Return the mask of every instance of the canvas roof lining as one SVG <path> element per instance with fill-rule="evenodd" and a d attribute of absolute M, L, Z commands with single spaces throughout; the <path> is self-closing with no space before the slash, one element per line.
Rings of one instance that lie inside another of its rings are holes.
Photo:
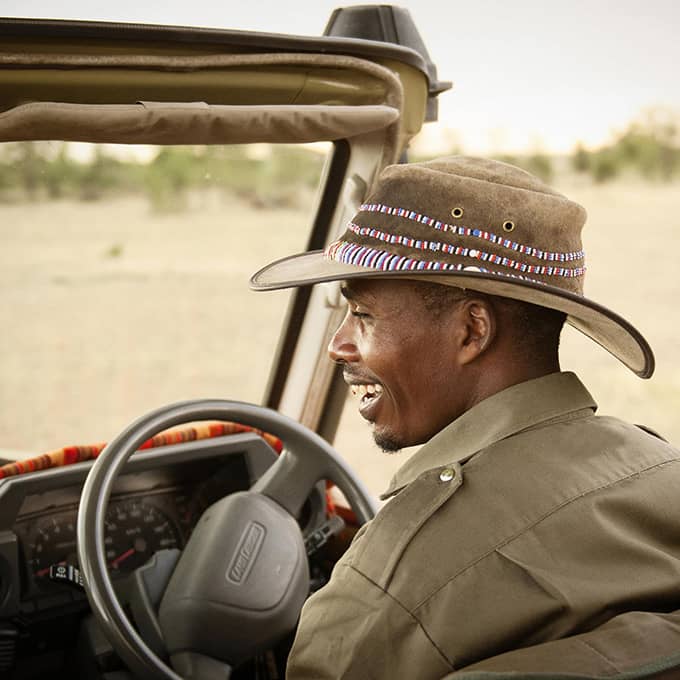
<path fill-rule="evenodd" d="M 399 140 L 399 117 L 403 103 L 403 89 L 399 78 L 387 68 L 359 58 L 333 55 L 285 54 L 252 54 L 184 56 L 127 55 L 0 54 L 0 68 L 46 69 L 132 68 L 180 72 L 247 67 L 285 66 L 344 69 L 370 76 L 383 85 L 383 105 L 335 106 L 324 103 L 318 105 L 234 106 L 174 102 L 147 104 L 124 102 L 117 104 L 101 104 L 50 102 L 30 102 L 20 104 L 0 114 L 0 140 L 56 139 L 119 143 L 242 143 L 254 141 L 283 142 L 304 142 L 347 138 L 384 128 L 386 132 L 385 164 L 393 160 Z"/>
<path fill-rule="evenodd" d="M 231 106 L 220 105 L 144 102 L 133 105 L 92 105 L 39 102 L 17 107 L 0 115 L 0 141 L 44 139 L 106 143 L 182 144 L 235 144 L 256 142 L 301 143 L 349 138 L 388 127 L 398 120 L 399 111 L 387 106 Z"/>
<path fill-rule="evenodd" d="M 397 77 L 392 71 L 374 62 L 359 58 L 343 55 L 291 53 L 268 53 L 189 55 L 133 54 L 125 53 L 113 54 L 13 53 L 0 53 L 0 67 L 110 68 L 149 68 L 172 71 L 187 71 L 248 66 L 289 65 L 354 70 L 371 75 L 386 84 L 386 104 L 396 105 L 401 98 L 401 86 Z"/>

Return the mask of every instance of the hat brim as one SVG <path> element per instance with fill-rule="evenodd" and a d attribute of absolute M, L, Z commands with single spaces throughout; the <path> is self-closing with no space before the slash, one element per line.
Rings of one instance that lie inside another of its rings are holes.
<path fill-rule="evenodd" d="M 626 320 L 611 310 L 582 296 L 563 290 L 554 286 L 482 272 L 464 271 L 417 271 L 401 272 L 385 271 L 336 262 L 325 258 L 322 251 L 318 250 L 291 256 L 278 260 L 264 267 L 251 277 L 250 284 L 252 289 L 262 291 L 303 286 L 326 282 L 359 278 L 403 278 L 439 283 L 518 300 L 564 312 L 567 316 L 567 322 L 603 347 L 641 378 L 650 378 L 654 371 L 655 361 L 651 347 L 639 331 Z"/>

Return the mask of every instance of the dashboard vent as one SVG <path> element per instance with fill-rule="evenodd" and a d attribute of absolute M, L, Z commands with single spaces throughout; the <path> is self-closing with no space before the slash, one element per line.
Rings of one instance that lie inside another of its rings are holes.
<path fill-rule="evenodd" d="M 4 677 L 5 673 L 13 668 L 15 660 L 18 631 L 14 627 L 7 625 L 2 625 L 0 628 L 0 677 Z"/>

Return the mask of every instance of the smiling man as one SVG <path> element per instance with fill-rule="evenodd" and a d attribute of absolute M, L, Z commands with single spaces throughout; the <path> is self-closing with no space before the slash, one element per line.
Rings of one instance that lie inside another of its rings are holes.
<path fill-rule="evenodd" d="M 331 358 L 342 365 L 345 381 L 360 398 L 359 410 L 363 418 L 372 423 L 375 442 L 386 451 L 396 451 L 406 446 L 424 442 L 466 410 L 460 402 L 465 395 L 461 385 L 457 385 L 452 353 L 453 344 L 447 341 L 453 329 L 454 316 L 447 314 L 436 319 L 423 303 L 420 287 L 433 285 L 394 280 L 384 281 L 352 281 L 343 286 L 342 293 L 348 301 L 348 310 L 345 320 L 334 336 L 329 348 Z M 430 342 L 442 351 L 425 353 L 423 349 Z"/>
<path fill-rule="evenodd" d="M 341 290 L 348 303 L 348 314 L 329 345 L 330 357 L 343 366 L 344 378 L 354 394 L 360 396 L 359 412 L 373 427 L 374 442 L 387 452 L 423 443 L 481 400 L 511 385 L 560 370 L 557 347 L 565 314 L 523 303 L 424 282 L 388 279 L 348 281 Z"/>
<path fill-rule="evenodd" d="M 639 612 L 670 612 L 680 608 L 680 453 L 661 439 L 636 426 L 595 415 L 596 404 L 575 374 L 559 372 L 558 339 L 565 320 L 605 347 L 642 378 L 651 376 L 654 358 L 644 338 L 623 318 L 583 296 L 584 257 L 580 237 L 586 211 L 524 171 L 499 162 L 457 157 L 387 168 L 342 237 L 322 252 L 300 254 L 268 266 L 253 277 L 252 285 L 260 290 L 341 279 L 349 311 L 329 344 L 330 358 L 339 363 L 379 446 L 388 451 L 423 445 L 397 473 L 382 498 L 390 499 L 372 522 L 362 528 L 334 570 L 330 582 L 305 604 L 288 668 L 288 678 L 441 678 L 450 672 L 506 651 L 575 636 L 613 622 L 616 631 L 573 656 L 558 648 L 552 658 L 574 664 L 566 670 L 604 672 L 631 664 L 637 651 L 621 656 L 623 642 L 640 629 Z"/>

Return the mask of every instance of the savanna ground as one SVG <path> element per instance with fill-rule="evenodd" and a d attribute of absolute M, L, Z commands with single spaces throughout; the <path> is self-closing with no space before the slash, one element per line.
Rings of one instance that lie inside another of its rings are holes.
<path fill-rule="evenodd" d="M 251 293 L 247 287 L 248 277 L 264 263 L 303 248 L 307 215 L 297 208 L 254 209 L 241 200 L 221 194 L 205 194 L 178 214 L 155 213 L 144 198 L 123 198 L 106 202 L 40 201 L 34 204 L 0 204 L 0 449 L 12 452 L 38 453 L 70 444 L 107 440 L 134 418 L 151 408 L 179 399 L 213 396 L 260 401 L 289 293 Z M 586 295 L 630 319 L 646 336 L 656 353 L 657 369 L 651 381 L 640 380 L 606 352 L 570 329 L 563 336 L 562 367 L 577 371 L 600 404 L 600 411 L 651 426 L 676 443 L 680 443 L 679 272 L 677 261 L 680 248 L 680 184 L 647 183 L 632 179 L 597 185 L 571 175 L 555 182 L 556 186 L 588 208 L 589 217 L 584 236 L 588 268 Z M 335 444 L 377 494 L 408 453 L 387 456 L 371 445 L 369 432 L 350 399 Z"/>

